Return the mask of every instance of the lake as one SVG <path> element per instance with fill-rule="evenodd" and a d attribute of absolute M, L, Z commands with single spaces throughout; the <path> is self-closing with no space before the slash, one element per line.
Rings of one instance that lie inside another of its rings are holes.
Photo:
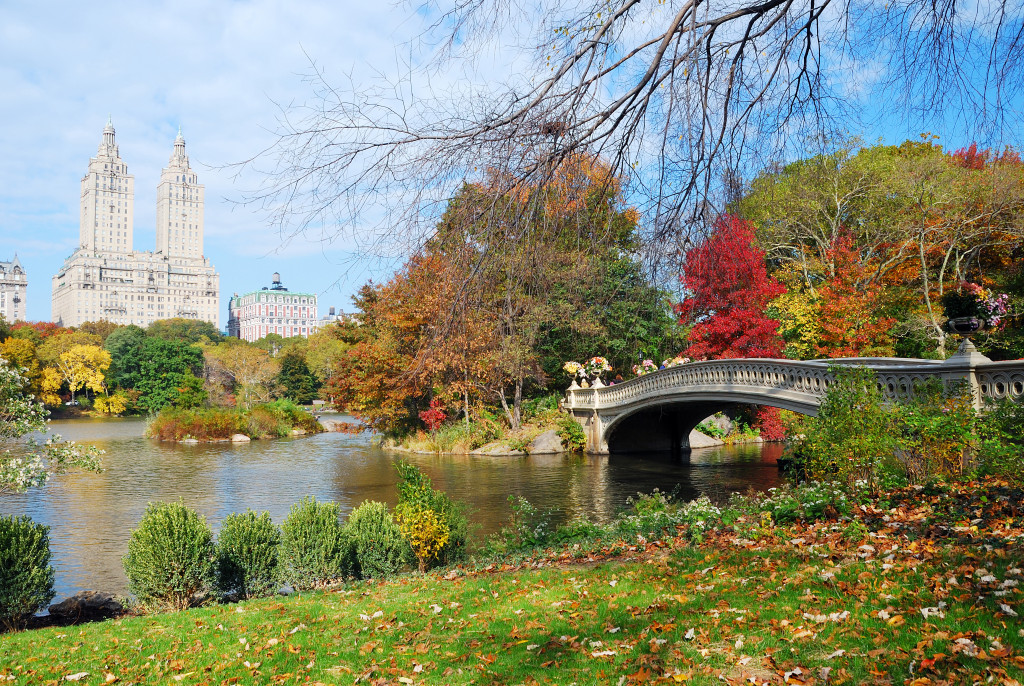
<path fill-rule="evenodd" d="M 554 455 L 507 457 L 413 455 L 384 451 L 372 444 L 372 436 L 334 433 L 240 444 L 224 443 L 181 445 L 144 438 L 145 421 L 137 418 L 61 420 L 50 422 L 50 430 L 72 441 L 95 444 L 105 451 L 103 474 L 74 472 L 53 478 L 45 487 L 22 494 L 0 494 L 0 514 L 28 514 L 33 520 L 49 525 L 58 600 L 88 588 L 126 594 L 126 582 L 121 565 L 131 530 L 135 527 L 149 502 L 181 500 L 205 516 L 216 532 L 226 515 L 249 508 L 267 512 L 280 524 L 292 505 L 307 495 L 337 502 L 345 513 L 369 498 L 394 505 L 397 499 L 395 460 L 403 457 L 425 470 L 437 488 L 468 505 L 476 542 L 499 529 L 509 516 L 508 495 L 524 496 L 538 509 L 551 512 L 555 523 L 580 518 L 601 522 L 609 520 L 639 492 L 674 491 L 687 501 L 703 494 L 723 501 L 731 492 L 776 487 L 783 480 L 775 463 L 783 447 L 778 444 L 751 444 L 694 450 L 686 460 L 664 455 Z"/>

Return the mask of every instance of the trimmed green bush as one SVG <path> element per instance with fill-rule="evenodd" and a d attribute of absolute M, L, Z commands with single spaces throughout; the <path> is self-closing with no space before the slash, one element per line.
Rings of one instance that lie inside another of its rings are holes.
<path fill-rule="evenodd" d="M 361 578 L 388 578 L 395 575 L 401 568 L 404 561 L 411 558 L 411 551 L 393 517 L 385 503 L 373 501 L 365 501 L 350 513 L 345 528 L 350 548 L 354 575 Z"/>
<path fill-rule="evenodd" d="M 215 572 L 217 591 L 223 595 L 234 595 L 241 599 L 271 595 L 280 587 L 279 552 L 281 540 L 281 531 L 271 520 L 269 512 L 258 513 L 248 510 L 243 513 L 234 513 L 226 516 L 218 536 Z"/>
<path fill-rule="evenodd" d="M 344 530 L 339 518 L 339 506 L 332 502 L 319 503 L 314 497 L 306 497 L 300 503 L 293 505 L 288 516 L 282 524 L 282 536 L 280 557 L 284 579 L 297 589 L 307 589 L 326 585 L 346 575 L 352 566 L 346 555 L 349 548 Z"/>
<path fill-rule="evenodd" d="M 576 420 L 571 417 L 563 417 L 558 420 L 558 425 L 557 434 L 562 440 L 563 445 L 568 452 L 582 452 L 586 447 L 586 435 L 583 428 Z"/>
<path fill-rule="evenodd" d="M 196 594 L 208 590 L 212 573 L 215 550 L 212 531 L 203 517 L 180 502 L 174 503 L 150 503 L 136 529 L 132 531 L 128 545 L 128 554 L 123 557 L 123 565 L 128 581 L 128 588 L 142 604 L 152 607 L 182 610 L 190 607 Z"/>
<path fill-rule="evenodd" d="M 0 516 L 0 623 L 10 631 L 23 625 L 23 621 L 48 604 L 54 598 L 54 569 L 50 564 L 49 527 L 33 522 L 28 516 Z"/>

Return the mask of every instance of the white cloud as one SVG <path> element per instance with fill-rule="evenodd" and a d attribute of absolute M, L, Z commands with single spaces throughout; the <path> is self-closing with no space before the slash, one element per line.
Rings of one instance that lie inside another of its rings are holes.
<path fill-rule="evenodd" d="M 310 71 L 310 57 L 330 74 L 367 74 L 394 64 L 397 46 L 423 28 L 422 18 L 410 10 L 396 10 L 391 3 L 254 1 L 250 2 L 113 2 L 104 4 L 7 2 L 0 6 L 0 157 L 0 260 L 17 253 L 29 272 L 29 318 L 50 319 L 50 278 L 77 244 L 80 180 L 99 142 L 108 115 L 112 116 L 122 157 L 136 180 L 135 246 L 140 249 L 153 249 L 156 185 L 180 124 L 191 160 L 206 188 L 206 253 L 222 274 L 222 301 L 232 292 L 261 287 L 275 270 L 296 290 L 331 293 L 338 306 L 349 307 L 346 296 L 371 275 L 346 268 L 347 244 L 295 239 L 285 246 L 260 213 L 234 204 L 249 179 L 224 166 L 250 158 L 272 142 L 278 111 L 276 105 L 305 101 L 312 96 L 301 75 Z"/>

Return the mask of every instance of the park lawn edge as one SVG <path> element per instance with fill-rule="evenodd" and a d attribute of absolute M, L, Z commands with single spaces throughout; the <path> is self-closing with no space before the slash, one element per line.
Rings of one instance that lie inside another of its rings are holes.
<path fill-rule="evenodd" d="M 66 627 L 0 635 L 0 683 L 283 683 L 464 684 L 747 683 L 864 684 L 1020 683 L 1024 676 L 1024 586 L 1021 504 L 970 493 L 971 518 L 958 522 L 963 510 L 909 489 L 904 497 L 858 509 L 854 523 L 827 521 L 779 526 L 740 522 L 690 543 L 681 527 L 658 540 L 583 543 L 536 552 L 522 559 L 407 575 L 388 581 L 353 582 L 328 590 Z"/>

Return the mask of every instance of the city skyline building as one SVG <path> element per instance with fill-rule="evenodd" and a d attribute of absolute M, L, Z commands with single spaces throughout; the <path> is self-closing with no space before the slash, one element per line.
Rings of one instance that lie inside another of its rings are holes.
<path fill-rule="evenodd" d="M 207 321 L 219 327 L 219 274 L 203 254 L 204 224 L 204 189 L 190 165 L 180 128 L 167 167 L 163 168 L 157 191 L 156 251 L 134 251 L 134 179 L 119 152 L 112 123 L 108 118 L 96 156 L 91 159 L 81 185 L 80 244 L 53 278 L 51 320 L 64 326 L 78 326 L 87 321 L 105 320 L 118 324 L 146 326 L 156 320 L 177 317 Z"/>
<path fill-rule="evenodd" d="M 274 272 L 271 286 L 240 295 L 236 293 L 229 301 L 228 335 L 250 342 L 254 342 L 272 333 L 277 334 L 285 338 L 296 336 L 307 337 L 316 331 L 319 325 L 316 294 L 291 292 L 282 285 L 280 273 Z"/>
<path fill-rule="evenodd" d="M 0 314 L 9 323 L 26 319 L 27 293 L 27 273 L 22 266 L 16 254 L 10 262 L 0 262 Z"/>

